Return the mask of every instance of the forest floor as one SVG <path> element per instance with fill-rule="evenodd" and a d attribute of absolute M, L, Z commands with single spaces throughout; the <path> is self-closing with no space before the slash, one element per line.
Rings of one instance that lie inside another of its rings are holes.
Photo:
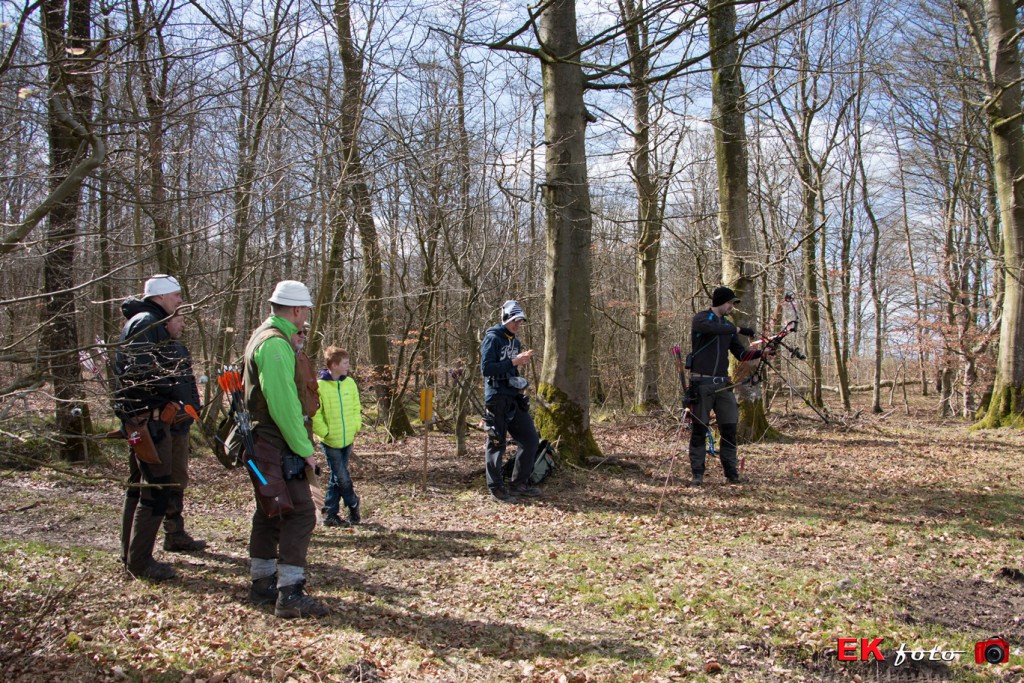
<path fill-rule="evenodd" d="M 180 578 L 160 586 L 130 579 L 117 560 L 124 442 L 110 442 L 109 460 L 65 475 L 47 467 L 0 470 L 0 679 L 18 680 L 273 681 L 841 681 L 894 680 L 1024 681 L 1024 513 L 1021 468 L 1024 434 L 1008 430 L 969 432 L 963 422 L 935 417 L 932 404 L 853 418 L 828 427 L 800 410 L 771 418 L 786 437 L 779 443 L 741 446 L 748 485 L 726 486 L 718 463 L 711 464 L 704 488 L 688 488 L 688 461 L 673 418 L 601 416 L 594 424 L 605 459 L 586 469 L 561 468 L 543 485 L 544 497 L 524 505 L 500 504 L 486 496 L 479 433 L 472 456 L 456 458 L 453 438 L 430 435 L 428 490 L 421 492 L 422 439 L 387 445 L 373 432 L 358 437 L 352 469 L 365 521 L 355 529 L 316 528 L 309 555 L 308 592 L 330 605 L 331 615 L 319 620 L 277 620 L 270 609 L 248 605 L 247 543 L 253 499 L 244 473 L 225 470 L 196 442 L 186 514 L 192 534 L 211 542 L 205 552 L 156 556 L 173 563 Z M 839 638 L 882 639 L 879 648 L 889 661 L 865 663 L 838 661 Z M 999 635 L 1011 643 L 1009 664 L 976 664 L 974 643 Z M 894 666 L 899 646 L 927 653 Z"/>

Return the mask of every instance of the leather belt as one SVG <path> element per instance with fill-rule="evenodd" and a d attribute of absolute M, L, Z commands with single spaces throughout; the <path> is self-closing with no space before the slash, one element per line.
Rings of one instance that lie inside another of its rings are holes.
<path fill-rule="evenodd" d="M 726 376 L 712 376 L 695 373 L 691 373 L 690 378 L 693 379 L 709 381 L 714 384 L 721 384 L 730 382 L 730 378 Z"/>

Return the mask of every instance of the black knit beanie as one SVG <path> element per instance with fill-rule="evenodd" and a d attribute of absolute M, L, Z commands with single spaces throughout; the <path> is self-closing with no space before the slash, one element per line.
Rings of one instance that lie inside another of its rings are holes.
<path fill-rule="evenodd" d="M 716 307 L 731 301 L 739 301 L 734 291 L 727 287 L 722 286 L 714 289 L 712 296 L 712 306 Z"/>

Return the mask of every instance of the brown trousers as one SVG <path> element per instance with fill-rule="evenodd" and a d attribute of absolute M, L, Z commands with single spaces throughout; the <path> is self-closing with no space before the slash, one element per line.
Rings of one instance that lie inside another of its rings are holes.
<path fill-rule="evenodd" d="M 316 508 L 311 496 L 309 485 L 307 479 L 293 479 L 285 482 L 294 508 L 290 513 L 274 517 L 268 517 L 261 510 L 258 503 L 253 516 L 249 550 L 251 558 L 266 559 L 275 559 L 282 564 L 305 568 L 308 548 L 316 522 Z"/>
<path fill-rule="evenodd" d="M 166 512 L 163 523 L 164 534 L 173 534 L 185 531 L 185 524 L 183 516 L 184 498 L 185 491 L 189 483 L 189 471 L 190 445 L 188 433 L 182 434 L 171 433 L 172 460 L 171 469 L 171 482 L 177 486 L 170 490 Z"/>

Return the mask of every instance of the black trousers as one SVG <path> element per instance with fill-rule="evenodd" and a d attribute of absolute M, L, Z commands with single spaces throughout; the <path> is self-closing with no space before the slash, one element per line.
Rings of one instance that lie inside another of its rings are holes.
<path fill-rule="evenodd" d="M 151 560 L 156 537 L 167 511 L 172 490 L 172 476 L 174 457 L 171 435 L 167 424 L 152 420 L 148 425 L 161 463 L 156 465 L 141 462 L 130 448 L 129 465 L 129 487 L 126 492 L 122 514 L 122 530 L 121 534 L 122 560 L 132 572 L 142 571 Z M 147 484 L 155 486 L 139 487 L 130 484 Z"/>
<path fill-rule="evenodd" d="M 528 410 L 528 399 L 524 396 L 508 396 L 498 394 L 486 403 L 485 423 L 488 434 L 486 453 L 486 480 L 490 490 L 504 489 L 503 470 L 503 461 L 507 442 L 506 435 L 510 435 L 520 446 L 517 452 L 512 481 L 512 486 L 527 486 L 532 473 L 539 443 L 539 436 Z"/>
<path fill-rule="evenodd" d="M 702 477 L 705 471 L 706 451 L 706 438 L 711 411 L 715 412 L 721 437 L 719 441 L 719 454 L 725 475 L 730 480 L 734 480 L 738 477 L 736 440 L 737 436 L 738 410 L 736 398 L 731 389 L 723 389 L 726 384 L 718 385 L 711 382 L 691 382 L 697 392 L 697 403 L 690 407 L 693 411 L 693 419 L 689 453 L 692 475 Z"/>

